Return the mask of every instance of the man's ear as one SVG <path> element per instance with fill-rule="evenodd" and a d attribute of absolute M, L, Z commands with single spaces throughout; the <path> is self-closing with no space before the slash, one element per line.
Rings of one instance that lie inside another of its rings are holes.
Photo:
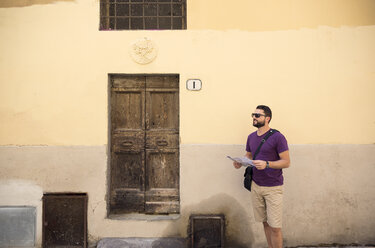
<path fill-rule="evenodd" d="M 268 116 L 267 115 L 266 120 L 268 117 L 268 123 L 269 123 L 271 118 Z"/>

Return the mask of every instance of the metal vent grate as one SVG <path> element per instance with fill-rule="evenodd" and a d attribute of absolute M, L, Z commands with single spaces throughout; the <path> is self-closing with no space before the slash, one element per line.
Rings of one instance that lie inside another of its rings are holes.
<path fill-rule="evenodd" d="M 87 248 L 87 194 L 63 193 L 54 193 L 52 194 L 45 194 L 43 197 L 43 247 L 80 247 Z"/>
<path fill-rule="evenodd" d="M 224 233 L 225 219 L 223 215 L 192 215 L 190 218 L 190 248 L 204 248 L 208 247 L 223 248 L 224 246 Z"/>

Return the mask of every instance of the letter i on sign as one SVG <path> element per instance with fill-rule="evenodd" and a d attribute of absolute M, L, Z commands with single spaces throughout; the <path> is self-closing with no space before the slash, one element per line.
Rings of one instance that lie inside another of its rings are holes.
<path fill-rule="evenodd" d="M 191 91 L 197 91 L 201 90 L 202 86 L 202 83 L 200 79 L 189 79 L 188 81 L 187 79 L 186 85 L 187 89 Z"/>

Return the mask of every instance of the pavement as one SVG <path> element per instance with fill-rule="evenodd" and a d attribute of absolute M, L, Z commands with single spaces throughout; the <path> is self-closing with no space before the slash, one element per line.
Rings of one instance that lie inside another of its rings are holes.
<path fill-rule="evenodd" d="M 104 238 L 99 241 L 96 248 L 186 248 L 186 239 L 182 238 Z"/>
<path fill-rule="evenodd" d="M 97 248 L 186 248 L 187 246 L 186 239 L 182 238 L 104 238 L 97 243 Z M 361 245 L 353 244 L 347 245 L 335 244 L 329 245 L 321 244 L 323 245 L 311 246 L 304 246 L 284 247 L 287 248 L 315 248 L 319 247 L 324 248 L 332 248 L 336 247 L 345 248 L 361 248 L 359 247 L 368 248 L 375 248 L 375 245 Z M 201 247 L 205 247 L 204 245 Z"/>
<path fill-rule="evenodd" d="M 338 247 L 343 248 L 359 248 L 363 247 L 368 248 L 375 248 L 375 246 L 366 246 L 360 245 L 352 246 L 338 245 L 334 246 L 324 245 L 322 246 L 305 246 L 291 247 L 288 248 L 315 248 L 319 247 L 326 248 L 334 248 Z"/>

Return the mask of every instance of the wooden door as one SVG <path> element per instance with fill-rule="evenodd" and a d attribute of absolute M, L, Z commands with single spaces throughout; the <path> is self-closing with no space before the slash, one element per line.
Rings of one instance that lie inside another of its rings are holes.
<path fill-rule="evenodd" d="M 110 116 L 111 124 L 110 195 L 110 213 L 114 214 L 121 213 L 141 213 L 156 214 L 161 213 L 165 214 L 179 212 L 179 92 L 179 75 L 149 76 L 111 75 L 111 107 Z"/>

